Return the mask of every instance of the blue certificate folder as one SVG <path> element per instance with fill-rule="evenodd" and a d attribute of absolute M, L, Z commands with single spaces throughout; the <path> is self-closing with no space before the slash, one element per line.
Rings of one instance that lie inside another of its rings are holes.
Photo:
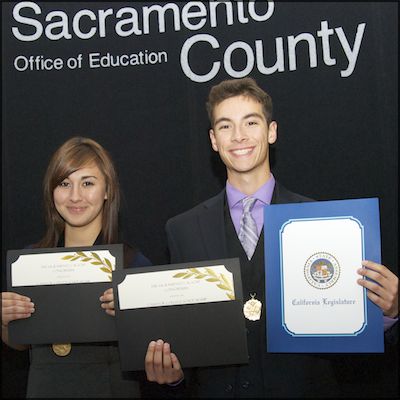
<path fill-rule="evenodd" d="M 377 198 L 356 199 L 269 205 L 264 208 L 265 267 L 266 271 L 266 301 L 267 351 L 282 353 L 349 353 L 378 353 L 384 351 L 383 314 L 379 307 L 369 300 L 365 289 L 356 283 L 361 276 L 356 273 L 363 259 L 381 263 L 380 240 L 379 203 Z"/>

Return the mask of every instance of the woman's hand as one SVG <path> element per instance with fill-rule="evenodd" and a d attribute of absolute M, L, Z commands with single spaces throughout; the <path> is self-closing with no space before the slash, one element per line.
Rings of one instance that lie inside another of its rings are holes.
<path fill-rule="evenodd" d="M 106 290 L 100 298 L 101 303 L 102 302 L 101 306 L 105 311 L 108 315 L 115 316 L 114 302 L 113 289 L 114 288 L 109 288 L 111 289 Z"/>
<path fill-rule="evenodd" d="M 365 259 L 362 263 L 363 267 L 357 271 L 359 274 L 370 279 L 358 279 L 357 283 L 368 289 L 367 294 L 368 298 L 382 309 L 384 315 L 388 317 L 394 318 L 398 317 L 399 312 L 398 305 L 398 290 L 399 282 L 398 277 L 385 266 Z"/>
<path fill-rule="evenodd" d="M 1 292 L 2 306 L 2 327 L 8 327 L 9 322 L 15 320 L 29 318 L 35 310 L 34 305 L 30 298 L 18 294 L 13 292 Z"/>

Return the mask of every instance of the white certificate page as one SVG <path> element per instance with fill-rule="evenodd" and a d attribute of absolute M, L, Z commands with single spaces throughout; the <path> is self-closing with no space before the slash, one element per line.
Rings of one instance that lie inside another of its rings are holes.
<path fill-rule="evenodd" d="M 357 335 L 365 328 L 366 320 L 366 298 L 365 291 L 356 281 L 360 277 L 356 271 L 361 265 L 364 253 L 363 244 L 363 228 L 359 221 L 351 217 L 339 217 L 322 219 L 301 219 L 291 220 L 283 225 L 280 233 L 282 310 L 284 327 L 292 336 Z"/>
<path fill-rule="evenodd" d="M 110 282 L 112 279 L 112 272 L 115 268 L 115 257 L 107 250 L 98 250 L 94 251 L 81 251 L 46 253 L 20 255 L 18 259 L 11 264 L 11 281 L 13 287 L 67 284 L 102 282 Z"/>
<path fill-rule="evenodd" d="M 118 286 L 119 307 L 121 310 L 154 307 L 213 302 L 228 301 L 235 299 L 235 293 L 232 273 L 226 269 L 225 265 L 215 265 L 217 266 L 202 267 L 133 274 L 127 275 L 124 280 Z"/>

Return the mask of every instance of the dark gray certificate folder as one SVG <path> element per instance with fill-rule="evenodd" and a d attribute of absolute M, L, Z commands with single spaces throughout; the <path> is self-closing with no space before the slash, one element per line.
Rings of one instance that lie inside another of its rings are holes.
<path fill-rule="evenodd" d="M 101 282 L 70 284 L 59 284 L 12 287 L 12 270 L 11 265 L 22 255 L 49 253 L 54 253 L 73 252 L 81 251 L 89 253 L 98 250 L 108 250 L 115 258 L 115 269 L 122 268 L 123 262 L 123 248 L 121 244 L 73 248 L 63 248 L 8 250 L 7 255 L 7 286 L 8 290 L 31 298 L 35 305 L 35 312 L 28 318 L 10 322 L 9 327 L 10 342 L 17 344 L 77 343 L 113 341 L 117 340 L 114 318 L 106 314 L 102 308 L 99 298 L 104 291 L 112 287 L 112 282 Z"/>
<path fill-rule="evenodd" d="M 115 271 L 113 275 L 113 281 L 116 315 L 116 323 L 119 341 L 121 369 L 125 371 L 134 370 L 143 370 L 145 356 L 149 342 L 153 340 L 162 339 L 171 344 L 171 351 L 177 355 L 183 368 L 220 365 L 241 364 L 248 363 L 247 337 L 243 309 L 243 297 L 239 258 L 175 264 L 138 268 L 133 268 Z M 151 308 L 119 309 L 118 284 L 124 281 L 126 275 L 171 270 L 197 268 L 215 265 L 224 265 L 233 275 L 235 294 L 235 299 L 229 301 L 150 307 Z"/>

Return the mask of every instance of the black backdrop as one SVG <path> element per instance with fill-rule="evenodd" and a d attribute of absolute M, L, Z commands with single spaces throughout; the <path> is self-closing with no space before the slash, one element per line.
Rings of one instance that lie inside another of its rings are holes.
<path fill-rule="evenodd" d="M 382 248 L 382 261 L 398 273 L 398 157 L 397 93 L 398 7 L 394 2 L 295 3 L 262 1 L 245 3 L 232 1 L 232 22 L 229 8 L 222 3 L 214 9 L 211 3 L 185 2 L 7 2 L 2 4 L 2 81 L 3 85 L 2 160 L 2 241 L 3 289 L 6 251 L 24 246 L 37 240 L 44 233 L 41 199 L 41 181 L 51 153 L 70 136 L 79 135 L 93 137 L 110 151 L 119 172 L 123 194 L 121 221 L 127 235 L 156 265 L 168 262 L 164 227 L 166 220 L 217 193 L 225 183 L 224 167 L 209 145 L 207 118 L 204 105 L 210 87 L 222 80 L 249 74 L 272 95 L 278 128 L 278 142 L 272 147 L 272 165 L 275 176 L 290 189 L 319 200 L 366 197 L 378 197 L 380 201 Z M 369 355 L 339 358 L 346 394 L 367 396 L 398 396 L 398 364 L 390 346 L 384 355 Z M 28 356 L 3 347 L 3 397 L 20 396 L 24 394 Z M 94 59 L 108 54 L 115 56 L 125 54 L 135 65 L 104 67 Z M 62 69 L 42 70 L 40 60 L 62 59 Z M 100 21 L 102 10 L 110 10 L 104 24 Z M 219 63 L 218 72 L 210 73 Z M 122 28 L 117 24 L 126 19 Z"/>

